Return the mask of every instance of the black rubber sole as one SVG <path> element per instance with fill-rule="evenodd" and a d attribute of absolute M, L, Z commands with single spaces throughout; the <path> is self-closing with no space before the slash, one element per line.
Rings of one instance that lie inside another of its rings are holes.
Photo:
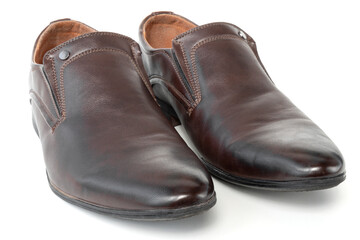
<path fill-rule="evenodd" d="M 321 190 L 330 188 L 334 187 L 338 185 L 345 180 L 346 176 L 345 172 L 336 176 L 319 178 L 310 178 L 302 180 L 279 181 L 263 180 L 243 178 L 229 174 L 207 162 L 201 157 L 201 160 L 212 175 L 220 179 L 225 181 L 236 185 L 258 189 L 267 190 L 278 191 L 293 192 L 308 191 Z"/>
<path fill-rule="evenodd" d="M 215 192 L 206 202 L 201 203 L 191 206 L 181 208 L 173 209 L 165 209 L 143 210 L 131 210 L 115 209 L 102 206 L 91 203 L 66 194 L 51 183 L 51 182 L 48 176 L 48 181 L 51 189 L 56 195 L 65 201 L 72 204 L 91 211 L 101 214 L 108 215 L 113 217 L 132 220 L 151 221 L 158 221 L 173 220 L 180 219 L 197 215 L 207 210 L 214 206 L 216 202 L 216 196 Z"/>

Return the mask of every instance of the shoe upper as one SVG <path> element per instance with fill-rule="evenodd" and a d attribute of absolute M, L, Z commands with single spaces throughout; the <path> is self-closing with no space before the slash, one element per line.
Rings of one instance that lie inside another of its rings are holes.
<path fill-rule="evenodd" d="M 142 64 L 140 48 L 136 42 L 126 36 L 107 32 L 99 32 L 77 21 L 66 19 L 51 23 L 40 35 L 35 45 L 30 77 L 30 92 L 33 109 L 33 122 L 42 144 L 48 177 L 51 185 L 66 196 L 104 207 L 129 210 L 164 209 L 174 209 L 189 206 L 207 201 L 214 193 L 212 180 L 203 165 L 180 137 L 164 116 L 154 100 L 154 96 Z"/>
<path fill-rule="evenodd" d="M 245 31 L 229 23 L 214 23 L 198 26 L 187 19 L 170 12 L 160 12 L 149 15 L 140 26 L 140 43 L 143 53 L 143 60 L 155 93 L 156 97 L 172 106 L 191 139 L 205 161 L 219 169 L 233 176 L 251 179 L 282 181 L 329 177 L 344 174 L 345 170 L 342 155 L 335 145 L 318 126 L 314 123 L 283 94 L 276 87 L 270 78 L 259 58 L 254 40 Z"/>

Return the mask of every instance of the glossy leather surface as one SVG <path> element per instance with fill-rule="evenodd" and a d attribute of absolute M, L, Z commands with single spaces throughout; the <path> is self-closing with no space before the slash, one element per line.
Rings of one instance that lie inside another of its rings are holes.
<path fill-rule="evenodd" d="M 180 137 L 164 116 L 155 101 L 150 85 L 143 68 L 138 44 L 130 38 L 118 34 L 103 32 L 93 32 L 72 39 L 47 52 L 44 58 L 44 64 L 31 63 L 30 92 L 32 100 L 34 124 L 42 144 L 47 172 L 51 185 L 64 195 L 102 207 L 129 210 L 174 209 L 190 206 L 204 202 L 214 195 L 213 183 L 210 176 L 203 165 Z M 61 60 L 58 55 L 63 51 L 71 53 L 69 59 Z"/>
<path fill-rule="evenodd" d="M 144 37 L 144 26 L 150 18 L 164 14 L 175 15 L 171 12 L 150 14 L 142 23 L 140 27 L 140 44 L 142 48 L 144 64 L 152 83 L 156 97 L 172 106 L 185 129 L 205 162 L 231 176 L 268 181 L 294 181 L 333 177 L 345 174 L 343 158 L 339 150 L 320 128 L 315 124 L 282 93 L 277 89 L 260 61 L 254 40 L 240 28 L 228 23 L 214 23 L 198 26 L 173 38 L 171 49 L 152 48 Z M 189 91 L 184 87 L 187 83 L 190 87 Z"/>

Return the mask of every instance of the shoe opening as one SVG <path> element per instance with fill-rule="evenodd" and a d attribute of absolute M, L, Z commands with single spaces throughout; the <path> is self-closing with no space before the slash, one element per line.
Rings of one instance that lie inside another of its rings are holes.
<path fill-rule="evenodd" d="M 56 21 L 51 23 L 39 36 L 35 46 L 33 56 L 33 60 L 35 63 L 42 64 L 43 62 L 43 58 L 46 52 L 59 45 L 75 37 L 82 35 L 86 33 L 95 32 L 96 30 L 80 22 L 72 20 L 62 20 Z"/>
<path fill-rule="evenodd" d="M 171 48 L 172 44 L 172 40 L 178 35 L 191 29 L 197 26 L 197 25 L 182 17 L 170 14 L 161 14 L 155 15 L 150 17 L 144 24 L 143 29 L 143 37 L 152 48 Z"/>

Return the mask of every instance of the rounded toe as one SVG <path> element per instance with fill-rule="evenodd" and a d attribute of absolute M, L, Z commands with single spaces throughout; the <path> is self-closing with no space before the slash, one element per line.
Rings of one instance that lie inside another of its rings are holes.
<path fill-rule="evenodd" d="M 303 166 L 302 172 L 304 173 L 304 177 L 325 178 L 337 176 L 343 174 L 345 171 L 343 158 L 341 156 L 337 155 L 332 155 L 334 156 L 321 156 L 313 157 L 314 160 L 310 161 L 309 162 L 309 166 Z"/>
<path fill-rule="evenodd" d="M 183 208 L 206 204 L 212 201 L 215 197 L 215 193 L 211 177 L 207 174 L 203 174 L 201 175 L 191 177 L 187 176 L 187 179 L 178 180 L 178 182 L 173 186 L 169 188 L 169 192 L 174 193 L 168 195 L 168 202 L 164 202 L 164 207 L 177 208 Z M 176 190 L 170 190 L 174 188 Z"/>

